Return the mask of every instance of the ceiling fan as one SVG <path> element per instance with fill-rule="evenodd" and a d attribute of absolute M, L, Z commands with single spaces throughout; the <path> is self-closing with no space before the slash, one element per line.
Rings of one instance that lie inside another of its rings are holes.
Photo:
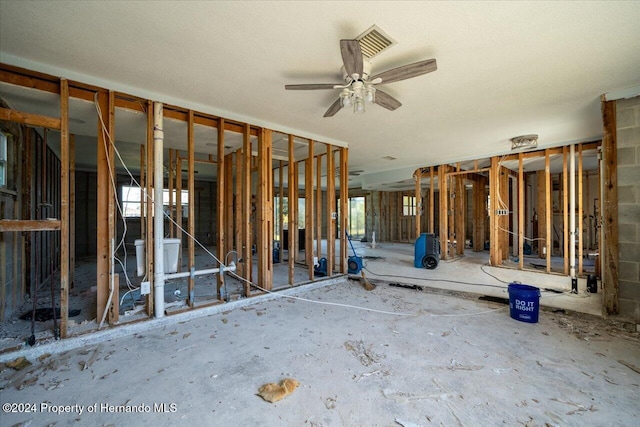
<path fill-rule="evenodd" d="M 342 89 L 338 98 L 325 113 L 323 117 L 332 117 L 343 107 L 353 106 L 354 113 L 363 113 L 365 108 L 365 102 L 377 104 L 391 111 L 399 108 L 402 104 L 395 98 L 383 91 L 374 87 L 374 85 L 391 83 L 419 76 L 437 70 L 436 59 L 429 59 L 402 66 L 371 76 L 371 63 L 363 58 L 361 47 L 358 40 L 348 40 L 342 39 L 339 44 L 343 61 L 342 71 L 345 84 L 303 84 L 285 85 L 285 90 L 309 90 Z"/>

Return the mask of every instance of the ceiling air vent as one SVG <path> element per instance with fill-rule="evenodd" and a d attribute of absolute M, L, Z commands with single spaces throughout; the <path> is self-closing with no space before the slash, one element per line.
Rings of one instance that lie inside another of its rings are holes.
<path fill-rule="evenodd" d="M 370 59 L 374 57 L 378 54 L 386 50 L 397 43 L 387 33 L 375 25 L 374 25 L 356 38 L 359 42 L 363 55 Z"/>

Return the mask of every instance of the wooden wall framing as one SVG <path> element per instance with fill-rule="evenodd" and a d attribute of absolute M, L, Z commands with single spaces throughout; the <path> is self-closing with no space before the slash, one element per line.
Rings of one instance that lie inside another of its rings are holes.
<path fill-rule="evenodd" d="M 69 289 L 73 281 L 75 230 L 73 213 L 75 193 L 74 185 L 75 149 L 73 136 L 69 132 L 69 98 L 75 98 L 93 103 L 95 98 L 101 111 L 97 132 L 98 166 L 97 250 L 96 303 L 98 321 L 104 313 L 110 325 L 118 322 L 118 277 L 113 272 L 113 255 L 116 229 L 115 157 L 112 142 L 115 126 L 115 108 L 121 108 L 146 114 L 146 141 L 140 148 L 141 185 L 146 195 L 140 203 L 141 212 L 140 235 L 145 241 L 147 271 L 153 271 L 153 205 L 149 200 L 153 187 L 153 101 L 0 63 L 0 81 L 60 95 L 60 118 L 45 116 L 0 108 L 0 120 L 9 120 L 29 126 L 38 126 L 61 131 L 61 211 L 59 220 L 25 220 L 9 219 L 0 221 L 0 231 L 59 230 L 61 261 L 61 336 L 68 336 L 67 323 Z M 187 185 L 189 192 L 187 234 L 195 235 L 195 205 L 194 172 L 196 159 L 194 154 L 194 124 L 216 128 L 218 133 L 217 166 L 217 220 L 215 229 L 218 257 L 222 260 L 225 254 L 234 249 L 239 253 L 238 273 L 245 279 L 245 295 L 250 296 L 252 277 L 252 245 L 258 249 L 258 285 L 268 290 L 273 286 L 273 207 L 272 130 L 258 127 L 175 106 L 164 105 L 163 116 L 188 123 L 186 158 L 181 157 L 180 149 L 171 149 L 168 186 L 178 191 L 183 189 L 182 163 L 185 159 L 188 165 Z M 340 154 L 340 228 L 344 229 L 347 223 L 348 167 L 348 148 L 327 145 L 327 153 L 315 153 L 314 142 L 309 140 L 309 153 L 303 164 L 305 172 L 303 183 L 307 209 L 306 218 L 306 261 L 310 279 L 314 280 L 313 261 L 321 252 L 321 238 L 323 223 L 327 226 L 329 274 L 334 272 L 336 194 L 335 183 L 335 152 Z M 181 194 L 170 191 L 171 212 L 178 226 L 171 225 L 167 231 L 173 236 L 181 237 Z M 243 134 L 242 147 L 224 158 L 224 134 L 225 130 Z M 340 240 L 340 272 L 346 272 L 347 245 L 344 236 L 337 236 Z M 147 275 L 151 292 L 147 297 L 146 314 L 152 316 L 154 297 L 153 275 Z M 195 307 L 194 278 L 188 277 L 188 306 Z M 327 190 L 323 191 L 321 183 L 322 156 L 327 156 Z M 189 239 L 187 265 L 190 270 L 194 269 L 195 244 Z M 291 164 L 297 189 L 299 163 Z M 258 137 L 257 156 L 252 152 L 251 137 Z M 217 285 L 218 299 L 224 276 L 219 275 Z M 253 218 L 257 224 L 257 235 L 250 229 Z M 252 204 L 253 187 L 256 183 L 256 203 Z M 253 206 L 257 207 L 256 218 L 251 217 Z M 321 207 L 326 194 L 326 213 Z M 26 238 L 22 250 L 29 249 Z M 213 155 L 209 154 L 208 162 L 213 163 Z M 313 251 L 314 243 L 318 243 L 317 252 Z M 251 179 L 255 171 L 256 180 Z"/>

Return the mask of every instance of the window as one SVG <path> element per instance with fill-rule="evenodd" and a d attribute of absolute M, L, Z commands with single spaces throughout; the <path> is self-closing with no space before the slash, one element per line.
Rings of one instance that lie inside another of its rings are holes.
<path fill-rule="evenodd" d="M 122 186 L 121 190 L 122 194 L 122 209 L 124 217 L 141 217 L 141 203 L 144 193 L 139 187 L 131 186 Z M 181 195 L 181 201 L 182 217 L 184 218 L 188 217 L 188 190 L 182 190 Z M 169 214 L 169 195 L 170 193 L 168 189 L 163 189 L 163 205 L 165 213 Z M 173 209 L 176 210 L 176 190 L 173 190 Z"/>
<path fill-rule="evenodd" d="M 414 196 L 403 196 L 403 215 L 406 216 L 415 216 L 416 214 L 416 197 Z"/>
<path fill-rule="evenodd" d="M 7 137 L 4 133 L 0 132 L 0 187 L 7 187 Z"/>
<path fill-rule="evenodd" d="M 360 239 L 365 237 L 365 197 L 349 197 L 348 201 L 349 203 L 349 233 L 352 239 Z"/>

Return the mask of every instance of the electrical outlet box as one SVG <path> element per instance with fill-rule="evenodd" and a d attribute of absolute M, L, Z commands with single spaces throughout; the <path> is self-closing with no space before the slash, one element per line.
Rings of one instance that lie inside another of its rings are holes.
<path fill-rule="evenodd" d="M 509 214 L 509 211 L 506 209 L 497 209 L 496 211 L 496 215 L 501 216 L 505 216 Z"/>
<path fill-rule="evenodd" d="M 150 294 L 150 282 L 146 281 L 141 283 L 141 288 L 140 286 L 141 291 L 141 295 L 146 295 Z"/>

